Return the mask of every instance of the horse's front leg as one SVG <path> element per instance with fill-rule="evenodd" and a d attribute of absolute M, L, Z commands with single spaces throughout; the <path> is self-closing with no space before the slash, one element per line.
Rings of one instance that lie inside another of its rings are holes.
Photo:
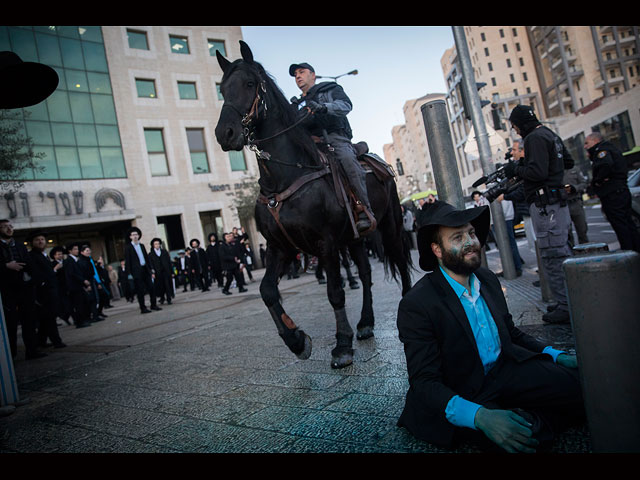
<path fill-rule="evenodd" d="M 309 359 L 312 349 L 311 338 L 298 328 L 282 307 L 280 294 L 278 288 L 278 282 L 285 270 L 288 266 L 292 258 L 273 246 L 268 245 L 266 259 L 266 270 L 260 285 L 260 293 L 263 300 L 269 311 L 276 326 L 278 333 L 291 351 L 300 359 Z"/>
<path fill-rule="evenodd" d="M 374 315 L 372 302 L 371 279 L 371 267 L 367 256 L 365 250 L 363 241 L 350 245 L 349 250 L 358 270 L 358 274 L 363 287 L 363 301 L 360 320 L 357 325 L 357 340 L 363 340 L 372 337 L 374 328 Z"/>
<path fill-rule="evenodd" d="M 345 295 L 341 280 L 339 251 L 333 247 L 324 257 L 324 263 L 327 274 L 327 292 L 329 300 L 334 310 L 334 314 L 336 319 L 336 345 L 332 352 L 331 368 L 343 368 L 353 363 L 353 350 L 352 346 L 353 331 L 350 325 L 346 314 L 345 305 Z"/>

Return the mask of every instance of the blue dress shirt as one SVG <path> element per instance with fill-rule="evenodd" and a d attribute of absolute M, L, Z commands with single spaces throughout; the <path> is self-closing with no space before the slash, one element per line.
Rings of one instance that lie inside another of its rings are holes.
<path fill-rule="evenodd" d="M 140 263 L 141 267 L 145 265 L 145 261 L 139 242 L 138 244 L 131 242 L 138 256 Z"/>
<path fill-rule="evenodd" d="M 470 291 L 447 274 L 442 267 L 439 267 L 444 277 L 453 289 L 462 304 L 473 333 L 481 360 L 486 374 L 493 367 L 499 356 L 501 351 L 500 339 L 496 325 L 488 306 L 480 294 L 480 280 L 472 273 L 469 278 Z M 445 412 L 447 420 L 456 426 L 476 429 L 474 421 L 476 412 L 482 406 L 456 395 L 448 402 Z M 542 351 L 553 357 L 554 361 L 561 352 L 548 346 Z"/>

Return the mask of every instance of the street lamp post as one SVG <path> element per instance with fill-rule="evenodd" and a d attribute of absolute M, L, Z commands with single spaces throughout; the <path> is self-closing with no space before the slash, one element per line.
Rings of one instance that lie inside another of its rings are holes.
<path fill-rule="evenodd" d="M 358 70 L 356 69 L 334 77 L 330 76 L 316 76 L 316 78 L 328 78 L 333 79 L 337 84 L 337 79 L 347 75 L 356 75 L 358 74 Z"/>

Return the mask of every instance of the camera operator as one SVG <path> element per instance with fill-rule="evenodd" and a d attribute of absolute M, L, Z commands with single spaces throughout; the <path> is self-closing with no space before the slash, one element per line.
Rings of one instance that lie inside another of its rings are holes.
<path fill-rule="evenodd" d="M 543 315 L 543 321 L 550 323 L 569 323 L 570 319 L 562 264 L 572 253 L 568 242 L 571 219 L 567 202 L 567 196 L 563 186 L 564 170 L 573 167 L 573 160 L 558 136 L 539 122 L 531 107 L 518 104 L 512 111 L 509 120 L 516 132 L 523 137 L 526 155 L 520 165 L 512 161 L 504 167 L 507 178 L 518 177 L 523 180 L 524 191 L 540 252 L 542 267 L 557 303 L 553 310 Z"/>

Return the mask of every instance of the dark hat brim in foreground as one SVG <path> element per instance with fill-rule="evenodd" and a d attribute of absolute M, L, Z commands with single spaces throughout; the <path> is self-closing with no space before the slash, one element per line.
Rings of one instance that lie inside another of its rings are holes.
<path fill-rule="evenodd" d="M 490 211 L 488 206 L 476 207 L 460 210 L 443 201 L 437 201 L 432 204 L 426 204 L 417 216 L 417 222 L 418 228 L 417 239 L 419 254 L 419 266 L 426 271 L 433 271 L 438 265 L 438 260 L 431 248 L 433 234 L 439 226 L 458 227 L 469 223 L 474 227 L 476 235 L 481 245 L 484 246 L 490 229 Z"/>
<path fill-rule="evenodd" d="M 44 64 L 32 62 L 23 62 L 18 55 L 9 51 L 2 51 L 0 55 L 0 108 L 9 109 L 33 106 L 43 101 L 55 91 L 59 83 L 58 73 L 52 68 Z"/>

